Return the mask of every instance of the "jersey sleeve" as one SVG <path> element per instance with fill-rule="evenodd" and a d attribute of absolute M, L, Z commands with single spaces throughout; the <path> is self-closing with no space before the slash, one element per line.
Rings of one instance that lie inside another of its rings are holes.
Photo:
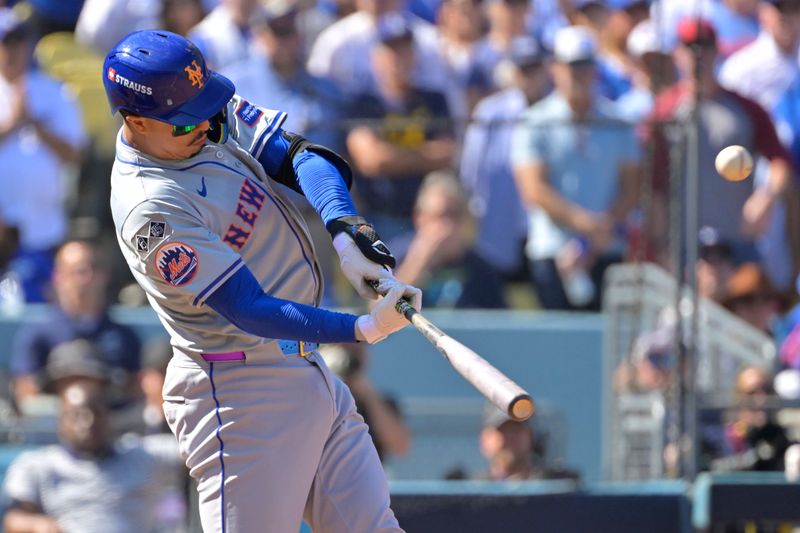
<path fill-rule="evenodd" d="M 143 284 L 146 291 L 152 297 L 184 300 L 188 304 L 198 306 L 243 265 L 243 259 L 214 232 L 209 228 L 199 215 L 156 201 L 145 201 L 134 208 L 124 222 L 121 233 L 121 239 L 126 247 L 126 256 L 132 269 L 144 277 Z"/>
<path fill-rule="evenodd" d="M 10 502 L 23 502 L 33 504 L 41 508 L 41 497 L 40 488 L 37 479 L 38 467 L 40 460 L 33 452 L 25 452 L 15 459 L 10 465 L 5 475 L 3 491 L 6 499 Z"/>
<path fill-rule="evenodd" d="M 228 125 L 231 136 L 256 159 L 260 158 L 261 154 L 270 138 L 276 134 L 287 117 L 286 112 L 271 110 L 257 106 L 238 95 L 234 96 L 228 104 Z"/>

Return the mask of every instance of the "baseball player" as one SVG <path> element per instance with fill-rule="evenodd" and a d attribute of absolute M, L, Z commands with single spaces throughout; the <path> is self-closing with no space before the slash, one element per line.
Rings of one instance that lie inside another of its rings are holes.
<path fill-rule="evenodd" d="M 422 292 L 395 280 L 390 271 L 395 261 L 369 224 L 358 216 L 348 192 L 351 176 L 347 163 L 331 151 L 281 129 L 286 113 L 262 108 L 238 96 L 231 81 L 206 68 L 203 56 L 190 41 L 166 31 L 139 31 L 126 36 L 107 55 L 102 76 L 112 111 L 123 115 L 112 173 L 111 203 L 119 244 L 132 272 L 170 336 L 174 351 L 163 390 L 165 416 L 198 488 L 201 521 L 205 532 L 297 532 L 303 516 L 317 532 L 401 532 L 391 509 L 385 477 L 366 427 L 346 386 L 329 371 L 315 349 L 318 342 L 377 342 L 408 324 L 393 306 L 403 296 L 419 307 Z M 317 308 L 322 294 L 322 277 L 309 234 L 299 214 L 277 182 L 304 194 L 322 217 L 333 238 L 344 274 L 364 298 L 377 298 L 365 281 L 378 279 L 388 293 L 366 315 L 356 316 Z"/>

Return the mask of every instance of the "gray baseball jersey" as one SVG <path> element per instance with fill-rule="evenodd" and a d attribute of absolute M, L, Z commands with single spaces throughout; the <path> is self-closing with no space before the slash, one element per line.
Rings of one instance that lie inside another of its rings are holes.
<path fill-rule="evenodd" d="M 257 158 L 285 118 L 285 113 L 258 108 L 236 95 L 227 105 L 230 136 L 224 144 L 206 143 L 198 154 L 184 161 L 156 160 L 127 145 L 119 134 L 112 176 L 112 209 L 120 247 L 134 275 L 169 334 L 175 349 L 163 390 L 165 416 L 192 476 L 197 480 L 201 521 L 205 532 L 297 532 L 303 515 L 317 532 L 401 532 L 389 505 L 389 493 L 382 467 L 363 421 L 345 384 L 331 374 L 316 351 L 304 357 L 275 339 L 266 339 L 245 333 L 204 304 L 208 297 L 245 264 L 269 295 L 311 305 L 319 305 L 323 280 L 310 238 L 298 211 L 279 187 L 271 182 Z M 241 360 L 224 360 L 208 355 L 246 354 Z"/>
<path fill-rule="evenodd" d="M 230 139 L 224 144 L 207 143 L 191 161 L 163 161 L 148 156 L 126 144 L 119 134 L 117 141 L 117 155 L 113 168 L 111 206 L 120 246 L 130 268 L 171 337 L 174 347 L 188 353 L 246 351 L 270 341 L 241 331 L 224 318 L 203 305 L 206 298 L 245 263 L 269 295 L 316 306 L 322 295 L 322 278 L 308 231 L 299 212 L 280 188 L 269 180 L 257 158 L 269 139 L 285 119 L 285 113 L 258 108 L 236 95 L 228 105 Z"/>

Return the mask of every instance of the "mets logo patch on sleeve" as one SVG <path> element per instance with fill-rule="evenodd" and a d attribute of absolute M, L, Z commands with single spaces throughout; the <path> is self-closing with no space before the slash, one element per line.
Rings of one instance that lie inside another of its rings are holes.
<path fill-rule="evenodd" d="M 258 120 L 263 115 L 263 111 L 256 106 L 243 99 L 235 114 L 247 125 L 252 128 Z"/>
<path fill-rule="evenodd" d="M 178 242 L 174 242 L 166 244 L 159 248 L 155 256 L 155 263 L 161 275 L 167 283 L 173 286 L 181 286 L 190 282 L 195 276 L 198 270 L 198 258 L 196 252 L 191 246 Z"/>

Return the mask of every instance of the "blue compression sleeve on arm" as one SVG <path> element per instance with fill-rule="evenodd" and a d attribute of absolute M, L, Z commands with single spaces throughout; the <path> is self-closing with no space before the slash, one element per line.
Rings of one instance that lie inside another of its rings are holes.
<path fill-rule="evenodd" d="M 296 179 L 296 184 L 306 197 L 320 216 L 326 225 L 330 221 L 341 217 L 358 215 L 344 179 L 334 165 L 319 154 L 305 150 L 295 156 L 292 163 Z M 282 130 L 278 130 L 269 139 L 259 159 L 268 174 L 274 176 L 278 174 L 289 147 L 289 142 L 282 134 Z"/>
<path fill-rule="evenodd" d="M 313 342 L 356 342 L 355 333 L 356 315 L 335 312 L 269 296 L 263 292 L 258 282 L 246 266 L 240 269 L 206 299 L 206 303 L 213 309 L 241 329 L 251 334 L 267 338 L 278 339 L 299 340 Z"/>

